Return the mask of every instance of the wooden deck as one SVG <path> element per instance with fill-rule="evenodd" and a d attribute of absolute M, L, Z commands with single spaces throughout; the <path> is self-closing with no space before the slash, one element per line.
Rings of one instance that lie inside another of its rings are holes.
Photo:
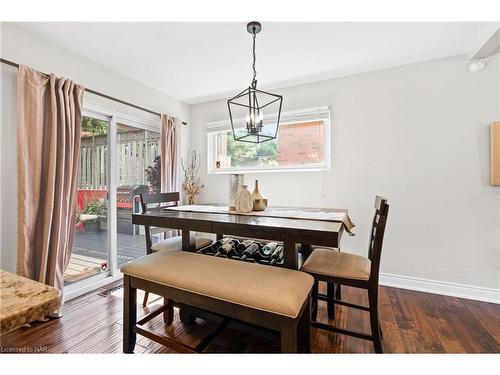
<path fill-rule="evenodd" d="M 101 272 L 101 265 L 107 261 L 103 259 L 76 254 L 72 253 L 69 264 L 67 268 L 64 273 L 64 280 L 66 285 L 95 275 Z"/>
<path fill-rule="evenodd" d="M 104 230 L 94 233 L 88 233 L 80 230 L 75 233 L 74 243 L 69 265 L 64 274 L 65 285 L 67 285 L 100 273 L 102 263 L 109 262 L 108 237 L 108 232 Z M 118 233 L 117 237 L 118 253 L 118 266 L 137 258 L 145 255 L 145 235 L 131 235 L 122 233 Z"/>
<path fill-rule="evenodd" d="M 383 344 L 386 353 L 500 353 L 500 305 L 386 287 L 380 287 L 380 313 L 381 325 L 384 333 Z M 123 288 L 104 296 L 98 294 L 103 290 L 95 291 L 65 303 L 62 318 L 33 323 L 31 328 L 22 328 L 2 336 L 1 343 L 6 352 L 22 351 L 25 347 L 40 348 L 49 353 L 122 353 L 122 296 Z M 226 329 L 206 350 L 213 353 L 271 353 L 280 351 L 278 344 L 255 336 Z M 373 353 L 373 346 L 370 342 L 312 328 L 312 353 Z M 198 319 L 194 326 L 187 326 L 181 323 L 176 310 L 173 326 L 165 326 L 161 315 L 147 323 L 148 328 L 175 338 L 193 347 L 217 328 L 214 324 Z M 366 312 L 349 309 L 343 306 L 336 306 L 336 323 L 341 327 L 369 332 L 369 318 Z M 170 350 L 144 337 L 138 336 L 135 353 L 170 353 Z M 366 292 L 346 287 L 342 293 L 344 300 L 356 303 L 367 303 Z M 161 299 L 150 297 L 150 304 L 146 309 L 138 304 L 138 319 L 161 303 Z M 317 317 L 321 321 L 327 321 L 326 304 L 321 302 Z M 142 302 L 142 295 L 138 295 L 138 301 Z"/>

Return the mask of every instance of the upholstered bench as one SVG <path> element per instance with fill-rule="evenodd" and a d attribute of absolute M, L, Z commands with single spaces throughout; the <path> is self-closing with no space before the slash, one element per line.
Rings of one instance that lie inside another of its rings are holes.
<path fill-rule="evenodd" d="M 137 333 L 180 352 L 198 352 L 204 350 L 209 343 L 203 342 L 195 349 L 168 337 L 158 335 L 140 326 L 151 319 L 148 315 L 137 323 L 136 306 L 136 290 L 140 289 L 164 296 L 183 304 L 244 323 L 279 332 L 282 352 L 310 352 L 310 295 L 313 284 L 313 278 L 305 273 L 299 271 L 231 260 L 182 251 L 180 252 L 161 252 L 152 254 L 133 261 L 122 268 L 124 275 L 124 310 L 123 351 L 130 354 L 134 351 Z"/>
<path fill-rule="evenodd" d="M 0 270 L 0 335 L 4 334 L 37 320 L 43 319 L 48 315 L 52 314 L 60 308 L 61 304 L 61 292 L 57 289 L 6 271 Z"/>

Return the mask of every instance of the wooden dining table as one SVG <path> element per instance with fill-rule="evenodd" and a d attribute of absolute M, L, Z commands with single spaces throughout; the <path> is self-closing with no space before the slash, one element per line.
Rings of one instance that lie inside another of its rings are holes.
<path fill-rule="evenodd" d="M 205 212 L 194 210 L 192 206 L 180 206 L 156 209 L 144 213 L 132 214 L 132 224 L 181 230 L 183 251 L 195 251 L 190 242 L 190 232 L 213 233 L 219 239 L 226 235 L 282 242 L 284 249 L 283 267 L 294 269 L 299 269 L 299 251 L 306 254 L 310 252 L 311 245 L 316 245 L 330 247 L 340 247 L 340 242 L 345 231 L 352 235 L 353 224 L 348 217 L 347 210 L 337 209 L 313 209 L 281 208 L 275 216 L 258 214 L 238 214 L 234 212 L 224 212 L 217 208 L 217 212 L 210 212 L 214 206 L 207 205 Z M 219 317 L 187 305 L 179 305 L 179 313 L 181 321 L 187 324 L 193 324 L 196 317 L 218 322 Z M 339 213 L 343 214 L 346 220 L 326 220 L 300 218 L 308 211 L 310 216 L 319 212 L 325 215 Z M 245 326 L 238 329 L 246 330 Z"/>
<path fill-rule="evenodd" d="M 315 209 L 299 209 L 295 208 L 285 209 L 281 208 L 282 212 L 287 212 L 287 217 L 280 217 L 238 214 L 227 212 L 196 212 L 189 206 L 180 206 L 149 211 L 144 213 L 133 214 L 132 219 L 133 224 L 182 230 L 182 250 L 191 251 L 189 238 L 191 231 L 216 234 L 217 238 L 227 235 L 277 241 L 282 242 L 284 247 L 284 267 L 297 269 L 299 265 L 298 257 L 299 245 L 304 249 L 311 245 L 316 245 L 328 247 L 339 247 L 345 228 L 345 223 L 341 221 L 297 218 L 303 216 L 291 217 L 290 212 L 299 212 L 303 210 L 309 212 Z M 343 212 L 347 215 L 347 210 L 331 209 L 321 209 L 321 213 L 336 212 Z"/>

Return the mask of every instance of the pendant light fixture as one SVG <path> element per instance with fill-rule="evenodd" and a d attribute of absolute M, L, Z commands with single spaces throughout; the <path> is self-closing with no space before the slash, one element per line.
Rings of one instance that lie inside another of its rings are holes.
<path fill-rule="evenodd" d="M 262 27 L 259 22 L 254 21 L 247 24 L 247 30 L 252 36 L 253 68 L 253 77 L 250 86 L 232 98 L 227 101 L 232 130 L 235 141 L 254 143 L 261 143 L 277 138 L 282 102 L 282 96 L 257 89 L 256 68 L 256 56 L 255 47 L 256 35 L 261 31 Z"/>

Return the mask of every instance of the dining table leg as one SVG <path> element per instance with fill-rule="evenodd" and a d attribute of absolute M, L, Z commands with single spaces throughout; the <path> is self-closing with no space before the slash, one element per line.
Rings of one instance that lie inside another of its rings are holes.
<path fill-rule="evenodd" d="M 182 250 L 185 251 L 189 251 L 191 250 L 190 245 L 190 231 L 185 229 L 182 229 L 181 233 L 182 239 Z"/>
<path fill-rule="evenodd" d="M 305 262 L 312 252 L 312 246 L 309 244 L 301 244 L 300 247 L 300 251 L 302 255 L 303 259 L 304 263 Z"/>
<path fill-rule="evenodd" d="M 295 270 L 298 269 L 298 249 L 297 249 L 295 240 L 291 239 L 286 239 L 283 244 L 284 248 L 284 267 Z"/>

